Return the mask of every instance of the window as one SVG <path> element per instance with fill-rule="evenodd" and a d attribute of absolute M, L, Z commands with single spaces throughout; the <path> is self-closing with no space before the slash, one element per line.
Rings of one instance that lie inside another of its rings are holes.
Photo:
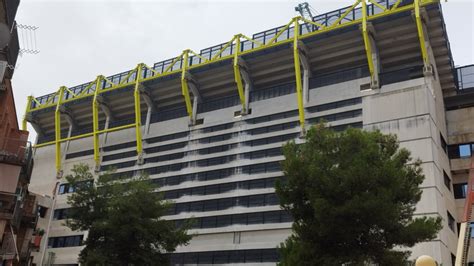
<path fill-rule="evenodd" d="M 447 173 L 443 170 L 444 183 L 445 185 L 448 189 L 449 190 L 451 191 L 451 180 Z"/>
<path fill-rule="evenodd" d="M 467 189 L 468 184 L 466 183 L 459 183 L 457 184 L 453 184 L 453 190 L 455 199 L 463 199 L 467 197 Z"/>
<path fill-rule="evenodd" d="M 48 240 L 48 248 L 58 248 L 69 247 L 80 246 L 82 245 L 83 235 L 78 235 L 74 236 L 56 237 L 50 237 Z"/>
<path fill-rule="evenodd" d="M 254 249 L 250 250 L 240 250 L 218 251 L 199 252 L 177 253 L 171 253 L 170 258 L 171 265 L 203 264 L 233 264 L 257 262 L 270 263 L 274 263 L 279 261 L 279 255 L 277 249 Z"/>
<path fill-rule="evenodd" d="M 67 183 L 66 184 L 62 184 L 59 186 L 58 193 L 60 195 L 68 193 L 73 193 L 75 192 L 77 188 L 81 188 L 83 186 L 91 186 L 93 183 L 92 179 L 87 181 L 82 181 L 77 183 L 77 187 L 75 187 Z"/>
<path fill-rule="evenodd" d="M 66 208 L 64 209 L 58 209 L 54 210 L 53 219 L 56 220 L 60 220 L 67 219 L 67 215 L 68 209 Z"/>
<path fill-rule="evenodd" d="M 447 214 L 448 220 L 448 226 L 454 233 L 455 231 L 455 220 L 454 218 L 448 210 Z"/>
<path fill-rule="evenodd" d="M 39 205 L 38 208 L 38 213 L 41 218 L 45 218 L 45 217 L 47 213 L 48 208 L 47 208 L 43 206 Z"/>
<path fill-rule="evenodd" d="M 448 153 L 448 146 L 445 139 L 441 133 L 440 134 L 440 141 L 441 147 L 445 153 Z"/>
<path fill-rule="evenodd" d="M 470 144 L 466 144 L 462 145 L 459 145 L 459 154 L 461 158 L 471 157 L 472 153 L 471 146 Z"/>

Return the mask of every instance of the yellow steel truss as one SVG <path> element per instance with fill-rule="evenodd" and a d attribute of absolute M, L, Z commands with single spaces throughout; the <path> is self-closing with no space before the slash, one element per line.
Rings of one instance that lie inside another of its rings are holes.
<path fill-rule="evenodd" d="M 129 71 L 127 75 L 120 81 L 115 83 L 102 76 L 91 82 L 80 93 L 75 93 L 70 89 L 63 87 L 51 95 L 44 101 L 40 102 L 35 97 L 29 97 L 26 113 L 30 113 L 39 110 L 56 106 L 55 119 L 55 141 L 39 144 L 34 147 L 42 147 L 47 145 L 56 144 L 56 167 L 60 170 L 60 144 L 65 141 L 94 136 L 94 160 L 99 164 L 99 145 L 98 138 L 100 134 L 128 128 L 135 127 L 137 139 L 137 151 L 140 155 L 142 151 L 141 138 L 141 122 L 140 95 L 138 89 L 140 83 L 157 79 L 174 74 L 181 74 L 182 91 L 188 115 L 192 118 L 193 112 L 189 90 L 186 80 L 186 72 L 195 68 L 199 68 L 210 64 L 227 60 L 233 60 L 234 77 L 243 109 L 248 108 L 245 104 L 245 96 L 238 61 L 239 56 L 245 55 L 289 43 L 293 43 L 294 64 L 296 79 L 296 89 L 300 123 L 303 129 L 305 125 L 301 78 L 301 69 L 298 50 L 298 41 L 349 26 L 362 24 L 365 47 L 371 76 L 374 76 L 374 67 L 372 59 L 370 40 L 368 39 L 367 22 L 372 20 L 406 11 L 414 11 L 422 56 L 425 66 L 429 65 L 424 36 L 420 9 L 424 6 L 439 2 L 439 0 L 414 0 L 414 3 L 400 7 L 401 0 L 399 0 L 389 9 L 372 0 L 356 0 L 354 4 L 336 19 L 332 24 L 327 26 L 299 17 L 294 18 L 276 33 L 272 39 L 265 43 L 261 43 L 242 34 L 236 35 L 227 43 L 209 60 L 190 50 L 186 50 L 172 61 L 161 73 L 143 64 Z M 135 123 L 109 129 L 99 130 L 98 123 L 98 109 L 97 96 L 102 93 L 125 88 L 135 86 L 134 94 L 135 106 Z M 63 104 L 81 99 L 93 96 L 93 132 L 61 139 L 59 107 Z M 299 28 L 302 22 L 316 26 L 316 31 L 301 34 L 296 30 L 294 36 L 283 40 L 278 39 L 289 27 Z M 345 20 L 346 16 L 362 2 L 363 15 L 360 19 L 350 20 Z M 367 15 L 367 1 L 368 1 L 382 10 L 379 14 Z M 241 37 L 256 44 L 254 48 L 241 51 Z M 190 54 L 202 59 L 200 63 L 190 65 L 189 58 Z M 234 43 L 236 48 L 232 54 L 224 55 L 225 50 Z M 149 70 L 150 75 L 145 77 L 141 75 L 143 69 Z M 101 90 L 99 85 L 102 81 L 109 85 Z M 22 128 L 26 130 L 26 114 L 22 122 Z M 64 90 L 71 95 L 68 99 L 64 99 Z M 132 81 L 131 76 L 136 73 L 136 77 Z M 181 61 L 181 66 L 177 68 L 177 63 Z M 33 102 L 36 106 L 31 108 Z M 95 90 L 91 89 L 95 85 Z"/>

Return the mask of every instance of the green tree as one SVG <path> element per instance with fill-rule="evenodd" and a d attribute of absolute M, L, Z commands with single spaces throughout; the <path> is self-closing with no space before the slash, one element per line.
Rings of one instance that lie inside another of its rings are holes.
<path fill-rule="evenodd" d="M 441 217 L 413 217 L 416 203 L 420 200 L 422 192 L 419 186 L 424 180 L 419 160 L 413 161 L 408 150 L 399 147 L 396 135 L 385 135 L 378 131 L 366 131 L 350 128 L 343 132 L 335 132 L 322 123 L 308 130 L 305 143 L 300 145 L 290 142 L 283 147 L 284 158 L 283 169 L 288 182 L 278 182 L 276 188 L 282 207 L 290 212 L 294 218 L 293 234 L 279 247 L 282 259 L 280 265 L 365 265 L 369 263 L 375 263 L 379 265 L 404 265 L 411 252 L 393 248 L 404 247 L 411 247 L 416 243 L 433 239 L 441 228 Z"/>
<path fill-rule="evenodd" d="M 86 265 L 168 265 L 167 257 L 163 253 L 174 251 L 177 246 L 187 244 L 191 237 L 186 230 L 187 226 L 176 228 L 174 222 L 161 219 L 160 217 L 165 215 L 170 205 L 168 201 L 163 201 L 161 193 L 155 193 L 153 187 L 146 176 L 142 176 L 129 180 L 113 180 L 110 174 L 100 175 L 95 183 L 88 165 L 82 164 L 74 166 L 71 174 L 66 176 L 66 180 L 77 190 L 67 198 L 72 208 L 68 212 L 67 226 L 74 230 L 89 231 L 84 243 L 85 247 L 81 252 L 79 258 L 80 263 Z"/>

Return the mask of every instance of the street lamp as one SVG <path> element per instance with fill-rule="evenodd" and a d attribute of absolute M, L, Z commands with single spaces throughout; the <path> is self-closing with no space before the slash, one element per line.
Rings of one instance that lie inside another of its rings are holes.
<path fill-rule="evenodd" d="M 437 266 L 437 262 L 431 257 L 429 256 L 423 255 L 419 257 L 418 258 L 416 261 L 415 266 Z"/>

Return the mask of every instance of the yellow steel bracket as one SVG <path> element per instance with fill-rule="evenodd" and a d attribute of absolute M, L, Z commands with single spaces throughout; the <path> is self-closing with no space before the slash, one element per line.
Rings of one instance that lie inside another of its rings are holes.
<path fill-rule="evenodd" d="M 192 106 L 191 101 L 188 84 L 187 82 L 186 75 L 188 63 L 189 55 L 190 50 L 185 50 L 183 53 L 182 69 L 181 80 L 182 94 L 185 100 L 186 108 L 188 114 L 191 120 L 192 120 L 193 114 L 193 110 Z"/>
<path fill-rule="evenodd" d="M 93 137 L 94 155 L 94 159 L 96 166 L 96 170 L 97 170 L 100 164 L 100 160 L 99 139 L 99 109 L 98 96 L 100 93 L 100 89 L 99 89 L 102 82 L 102 76 L 98 76 L 96 80 L 95 85 L 94 97 L 92 103 L 93 111 L 92 109 L 93 117 Z"/>
<path fill-rule="evenodd" d="M 27 129 L 27 116 L 30 111 L 32 102 L 34 98 L 33 96 L 28 96 L 27 101 L 25 113 L 22 120 L 22 130 L 26 131 Z"/>
<path fill-rule="evenodd" d="M 141 109 L 140 88 L 140 80 L 142 75 L 143 65 L 141 62 L 137 67 L 136 70 L 137 74 L 136 75 L 136 79 L 134 91 L 135 116 L 135 122 L 136 144 L 136 148 L 138 156 L 139 162 L 141 161 L 143 149 L 142 146 L 141 122 Z"/>
<path fill-rule="evenodd" d="M 60 175 L 61 171 L 61 126 L 60 111 L 60 107 L 63 99 L 65 87 L 60 87 L 58 95 L 58 99 L 56 104 L 55 117 L 55 152 L 56 150 L 55 157 L 56 155 L 55 160 L 56 169 L 58 176 Z"/>
<path fill-rule="evenodd" d="M 298 45 L 300 33 L 299 31 L 300 27 L 299 21 L 299 17 L 293 18 L 294 28 L 293 48 L 294 62 L 296 85 L 297 99 L 299 114 L 299 119 L 302 132 L 304 132 L 305 128 L 305 124 L 304 107 L 303 102 L 302 81 L 300 59 Z"/>
<path fill-rule="evenodd" d="M 415 13 L 415 17 L 418 34 L 420 45 L 423 62 L 426 70 L 431 67 L 430 66 L 429 59 L 428 55 L 425 41 L 425 37 L 423 29 L 423 23 L 421 17 L 420 4 L 421 6 L 421 0 L 414 0 Z"/>
<path fill-rule="evenodd" d="M 369 38 L 367 22 L 368 21 L 367 8 L 367 4 L 365 0 L 363 0 L 362 3 L 362 28 L 363 38 L 365 46 L 366 55 L 368 63 L 370 75 L 373 83 L 375 80 L 375 72 L 373 60 L 372 55 L 372 50 L 371 43 Z"/>
<path fill-rule="evenodd" d="M 245 104 L 246 102 L 243 84 L 241 75 L 240 71 L 240 67 L 238 63 L 239 58 L 239 54 L 241 47 L 241 43 L 240 41 L 241 35 L 239 34 L 234 37 L 236 43 L 235 48 L 233 63 L 234 77 L 237 87 L 240 101 L 242 106 L 242 110 L 245 114 L 247 108 Z"/>

